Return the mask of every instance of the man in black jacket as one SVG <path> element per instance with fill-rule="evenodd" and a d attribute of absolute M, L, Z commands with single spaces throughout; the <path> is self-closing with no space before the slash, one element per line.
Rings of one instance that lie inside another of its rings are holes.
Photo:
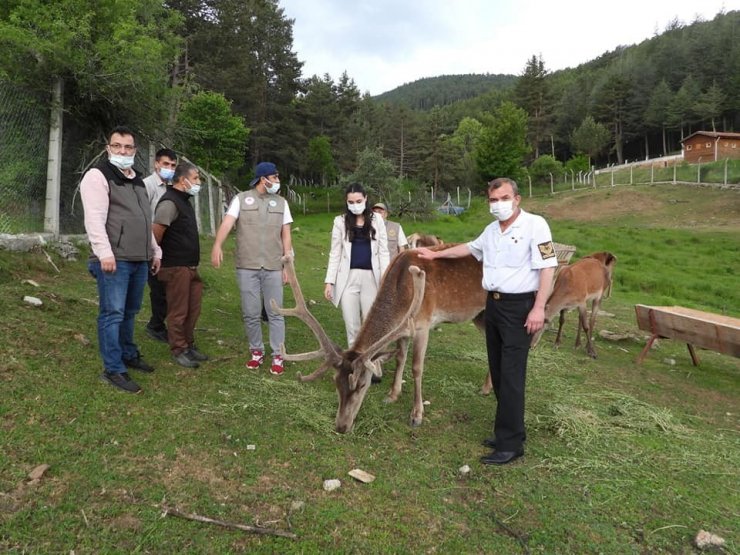
<path fill-rule="evenodd" d="M 198 170 L 194 165 L 183 161 L 176 168 L 171 188 L 164 193 L 156 207 L 153 227 L 155 236 L 162 249 L 162 265 L 158 277 L 166 286 L 168 342 L 173 357 L 178 364 L 191 368 L 198 367 L 200 362 L 209 358 L 197 350 L 194 343 L 194 328 L 200 314 L 203 284 L 197 270 L 200 259 L 199 237 L 195 212 L 190 199 L 200 191 L 200 178 Z"/>

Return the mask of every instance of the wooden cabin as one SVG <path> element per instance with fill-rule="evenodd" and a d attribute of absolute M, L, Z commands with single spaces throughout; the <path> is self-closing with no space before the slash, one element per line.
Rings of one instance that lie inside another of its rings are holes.
<path fill-rule="evenodd" d="M 740 133 L 730 132 L 721 132 L 697 131 L 682 140 L 683 152 L 683 156 L 684 160 L 690 163 L 700 163 L 709 162 L 726 159 L 740 159 Z"/>

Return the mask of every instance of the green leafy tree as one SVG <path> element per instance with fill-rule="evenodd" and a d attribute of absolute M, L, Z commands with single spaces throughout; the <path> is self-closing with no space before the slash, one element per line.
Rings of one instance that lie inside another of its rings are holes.
<path fill-rule="evenodd" d="M 591 169 L 590 160 L 588 156 L 583 154 L 572 156 L 565 164 L 563 169 L 570 174 L 571 171 L 575 173 L 582 172 L 589 172 Z"/>
<path fill-rule="evenodd" d="M 113 125 L 124 122 L 135 128 L 151 131 L 160 126 L 170 99 L 168 67 L 178 51 L 179 42 L 173 31 L 180 20 L 157 0 L 132 0 L 125 2 L 114 0 L 69 0 L 50 2 L 40 2 L 36 0 L 6 0 L 0 10 L 0 77 L 37 90 L 49 91 L 53 83 L 60 81 L 64 84 L 64 107 L 67 112 L 78 116 L 102 135 Z"/>
<path fill-rule="evenodd" d="M 580 125 L 573 133 L 571 137 L 571 144 L 574 151 L 588 156 L 588 165 L 591 166 L 591 160 L 604 151 L 612 136 L 604 124 L 596 122 L 592 116 L 587 116 Z"/>
<path fill-rule="evenodd" d="M 528 115 L 528 140 L 536 158 L 540 157 L 540 146 L 552 132 L 554 104 L 546 69 L 542 57 L 532 56 L 528 61 L 522 74 L 517 81 L 514 91 L 514 97 L 518 106 L 524 109 Z"/>
<path fill-rule="evenodd" d="M 337 172 L 329 137 L 322 135 L 312 138 L 309 142 L 307 152 L 308 171 L 312 174 L 319 177 L 322 186 L 326 186 L 328 182 L 334 181 L 337 176 Z"/>
<path fill-rule="evenodd" d="M 703 120 L 711 120 L 712 131 L 716 131 L 716 120 L 722 113 L 726 97 L 719 86 L 714 82 L 708 90 L 700 95 L 694 106 L 695 113 Z"/>
<path fill-rule="evenodd" d="M 687 134 L 691 134 L 691 124 L 696 121 L 694 106 L 700 93 L 700 89 L 698 84 L 691 74 L 687 74 L 681 86 L 674 96 L 669 106 L 668 111 L 669 123 L 671 127 L 680 129 L 681 139 L 685 137 L 685 128 L 689 128 Z"/>
<path fill-rule="evenodd" d="M 624 163 L 624 145 L 627 138 L 628 124 L 632 108 L 630 104 L 633 84 L 631 77 L 625 72 L 618 69 L 605 75 L 603 79 L 597 84 L 592 92 L 592 99 L 594 107 L 594 115 L 597 119 L 606 123 L 611 130 L 612 137 L 618 164 Z"/>
<path fill-rule="evenodd" d="M 367 148 L 358 154 L 358 164 L 355 172 L 348 177 L 348 182 L 356 182 L 360 183 L 376 195 L 378 199 L 388 203 L 397 180 L 394 178 L 396 170 L 392 161 L 383 155 L 382 149 L 378 148 Z"/>
<path fill-rule="evenodd" d="M 210 172 L 220 175 L 243 164 L 245 150 L 249 132 L 240 116 L 232 114 L 231 104 L 222 94 L 208 91 L 204 91 L 197 94 L 184 104 L 178 119 L 179 129 L 179 147 L 187 156 Z"/>
<path fill-rule="evenodd" d="M 653 89 L 645 114 L 645 122 L 652 128 L 661 130 L 663 156 L 667 156 L 667 143 L 666 130 L 670 122 L 669 106 L 673 97 L 673 94 L 666 80 L 664 79 Z"/>
<path fill-rule="evenodd" d="M 486 117 L 482 123 L 483 127 L 473 155 L 479 175 L 486 181 L 498 177 L 507 177 L 517 180 L 521 179 L 523 174 L 522 169 L 524 158 L 529 153 L 529 147 L 526 140 L 527 113 L 510 102 L 505 101 L 491 114 Z"/>
<path fill-rule="evenodd" d="M 459 123 L 453 134 L 449 139 L 458 149 L 461 153 L 463 170 L 462 179 L 463 183 L 472 183 L 478 178 L 474 161 L 473 156 L 481 134 L 483 126 L 477 119 L 470 117 L 464 117 Z"/>

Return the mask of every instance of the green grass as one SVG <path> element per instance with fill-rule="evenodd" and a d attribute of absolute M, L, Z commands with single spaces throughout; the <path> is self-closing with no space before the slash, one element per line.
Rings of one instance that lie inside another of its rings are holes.
<path fill-rule="evenodd" d="M 142 331 L 149 314 L 146 301 L 136 330 L 144 356 L 158 367 L 153 375 L 135 374 L 145 393 L 131 397 L 101 383 L 95 333 L 96 291 L 83 263 L 53 259 L 62 272 L 56 273 L 42 253 L 13 254 L 0 250 L 0 293 L 4 301 L 0 348 L 0 551 L 34 553 L 186 553 L 381 553 L 694 553 L 691 539 L 702 528 L 726 538 L 729 552 L 738 552 L 738 370 L 738 359 L 700 350 L 701 367 L 693 368 L 684 344 L 662 339 L 640 367 L 634 361 L 645 343 L 635 324 L 633 304 L 677 304 L 739 316 L 737 193 L 674 188 L 635 187 L 524 201 L 527 209 L 549 215 L 556 241 L 577 245 L 576 258 L 601 249 L 618 255 L 613 296 L 601 308 L 615 316 L 601 316 L 596 328 L 637 336 L 616 343 L 596 338 L 597 361 L 573 349 L 575 318 L 569 315 L 562 348 L 554 350 L 550 331 L 531 356 L 528 380 L 527 456 L 504 469 L 480 466 L 481 439 L 489 435 L 495 400 L 476 394 L 486 370 L 484 340 L 472 324 L 445 325 L 432 332 L 424 377 L 425 423 L 419 428 L 408 427 L 412 389 L 410 377 L 398 404 L 382 403 L 390 380 L 370 389 L 352 434 L 340 436 L 332 430 L 338 400 L 330 377 L 303 385 L 292 378 L 316 367 L 311 363 L 290 363 L 282 379 L 244 369 L 247 350 L 231 258 L 218 272 L 206 261 L 211 242 L 203 242 L 204 309 L 197 332 L 198 345 L 214 359 L 195 371 L 173 365 L 165 345 L 147 340 Z M 321 298 L 332 214 L 295 215 L 296 269 L 312 311 L 337 342 L 345 336 L 340 312 Z M 428 231 L 455 242 L 472 238 L 491 220 L 481 199 L 465 215 L 422 224 L 402 222 L 407 232 Z M 297 540 L 252 535 L 161 515 L 162 503 L 221 520 L 292 530 Z M 315 339 L 302 323 L 288 320 L 288 349 L 293 352 L 316 349 Z M 713 224 L 689 225 L 681 213 L 689 205 L 713 210 Z M 355 483 L 346 473 L 357 466 L 377 476 L 372 484 Z M 52 466 L 38 485 L 27 484 L 27 473 L 42 462 Z M 341 478 L 343 487 L 329 494 L 320 487 L 325 478 Z M 37 309 L 22 302 L 23 295 L 39 296 L 45 304 Z M 473 468 L 467 479 L 457 475 L 463 463 Z M 625 215 L 615 208 L 639 200 Z"/>

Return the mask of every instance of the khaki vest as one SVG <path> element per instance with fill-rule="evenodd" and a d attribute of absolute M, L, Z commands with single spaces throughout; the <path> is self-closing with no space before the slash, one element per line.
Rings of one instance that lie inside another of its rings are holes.
<path fill-rule="evenodd" d="M 400 225 L 399 223 L 393 222 L 386 220 L 385 223 L 387 234 L 387 240 L 390 259 L 399 253 L 399 245 L 398 245 Z"/>
<path fill-rule="evenodd" d="M 236 268 L 257 270 L 261 269 L 272 270 L 282 270 L 282 263 L 283 247 L 281 234 L 286 203 L 285 198 L 272 194 L 260 195 L 255 188 L 239 194 L 240 213 L 236 223 Z"/>

